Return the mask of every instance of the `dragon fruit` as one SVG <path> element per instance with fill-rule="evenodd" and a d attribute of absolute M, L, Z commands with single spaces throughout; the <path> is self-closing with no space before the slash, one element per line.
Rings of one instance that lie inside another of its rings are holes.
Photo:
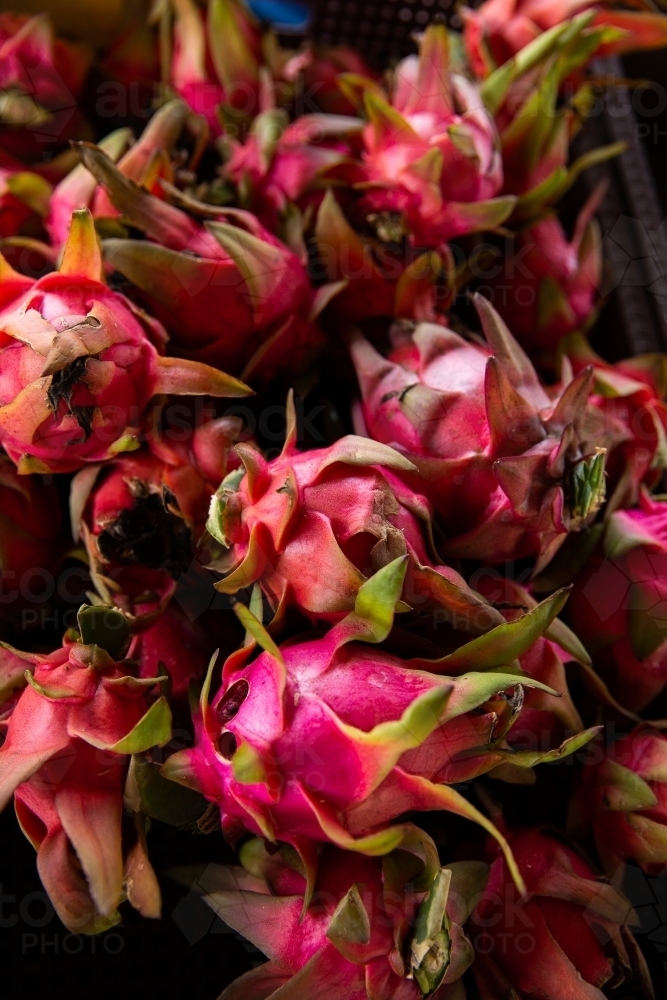
<path fill-rule="evenodd" d="M 6 158 L 7 166 L 3 165 L 5 158 L 0 154 L 0 238 L 11 237 L 18 235 L 28 235 L 38 229 L 41 217 L 46 213 L 52 189 L 50 183 L 42 176 L 32 171 L 28 171 L 10 157 Z"/>
<path fill-rule="evenodd" d="M 570 622 L 593 658 L 597 669 L 607 680 L 616 697 L 630 710 L 638 711 L 650 703 L 667 685 L 667 640 L 664 604 L 667 591 L 667 504 L 642 492 L 638 509 L 616 511 L 608 520 L 600 547 L 575 580 L 569 611 Z"/>
<path fill-rule="evenodd" d="M 79 611 L 80 640 L 47 655 L 9 651 L 15 663 L 15 672 L 28 682 L 14 707 L 6 728 L 6 738 L 0 750 L 0 807 L 4 807 L 14 793 L 17 816 L 24 832 L 36 848 L 38 872 L 64 926 L 78 933 L 96 933 L 118 922 L 129 855 L 124 862 L 121 835 L 124 775 L 130 755 L 167 742 L 171 734 L 171 714 L 165 699 L 160 698 L 148 709 L 145 698 L 146 682 L 135 680 L 122 658 L 130 635 L 121 613 L 107 607 L 84 608 Z M 147 879 L 155 879 L 149 866 L 145 870 Z M 133 889 L 126 887 L 128 898 L 133 901 Z"/>
<path fill-rule="evenodd" d="M 0 89 L 4 95 L 0 119 L 3 148 L 24 159 L 40 159 L 45 148 L 60 145 L 82 129 L 82 119 L 77 104 L 92 58 L 92 53 L 84 46 L 56 38 L 47 14 L 41 14 L 31 17 L 25 14 L 0 12 Z"/>
<path fill-rule="evenodd" d="M 303 89 L 306 99 L 313 102 L 324 113 L 334 115 L 353 115 L 356 107 L 343 92 L 340 85 L 341 74 L 351 74 L 373 80 L 379 80 L 378 76 L 355 49 L 344 46 L 323 46 L 317 45 L 309 47 L 306 60 L 298 56 L 299 68 L 303 78 Z"/>
<path fill-rule="evenodd" d="M 488 346 L 466 341 L 448 328 L 422 323 L 386 360 L 361 336 L 350 347 L 360 383 L 366 427 L 371 437 L 399 449 L 419 469 L 419 476 L 401 471 L 401 477 L 432 501 L 448 537 L 441 549 L 446 557 L 479 559 L 493 563 L 533 555 L 541 566 L 549 560 L 570 532 L 590 523 L 604 497 L 604 450 L 587 438 L 587 404 L 593 373 L 585 369 L 553 400 L 541 385 L 535 370 L 490 303 L 479 294 L 475 298 Z"/>
<path fill-rule="evenodd" d="M 203 421 L 193 428 L 166 426 L 161 432 L 155 420 L 149 433 L 147 446 L 136 452 L 118 456 L 100 466 L 87 466 L 73 478 L 70 503 L 75 540 L 81 537 L 87 550 L 92 578 L 98 592 L 107 603 L 116 603 L 128 614 L 136 613 L 136 605 L 161 605 L 174 591 L 178 578 L 188 570 L 195 556 L 196 546 L 204 530 L 210 502 L 221 478 L 239 463 L 234 453 L 228 463 L 232 446 L 240 431 L 240 420 L 222 417 Z"/>
<path fill-rule="evenodd" d="M 304 364 L 322 338 L 312 321 L 332 294 L 327 285 L 314 296 L 306 272 L 296 255 L 267 231 L 250 212 L 220 209 L 187 199 L 183 203 L 197 213 L 210 214 L 229 221 L 208 221 L 204 227 L 186 212 L 154 196 L 125 177 L 97 147 L 80 146 L 81 159 L 107 191 L 117 210 L 156 242 L 116 239 L 105 240 L 104 249 L 108 261 L 137 287 L 150 310 L 164 322 L 176 350 L 187 357 L 238 372 L 245 378 L 260 376 L 264 379 L 288 366 L 293 371 Z"/>
<path fill-rule="evenodd" d="M 594 196 L 579 214 L 572 239 L 568 240 L 561 224 L 555 214 L 549 214 L 517 235 L 512 251 L 504 261 L 502 274 L 486 283 L 497 310 L 526 350 L 550 352 L 557 347 L 562 337 L 577 328 L 588 328 L 595 317 L 594 307 L 602 272 L 601 236 L 596 221 L 592 218 L 598 199 Z"/>
<path fill-rule="evenodd" d="M 259 113 L 252 123 L 244 143 L 232 137 L 224 139 L 229 155 L 222 169 L 222 176 L 236 185 L 240 204 L 254 212 L 263 224 L 275 232 L 291 203 L 300 203 L 315 184 L 320 185 L 329 170 L 344 162 L 351 150 L 345 138 L 361 129 L 362 121 L 349 115 L 304 114 L 291 124 L 285 110 L 272 106 Z"/>
<path fill-rule="evenodd" d="M 153 625 L 133 637 L 127 656 L 139 665 L 138 675 L 142 678 L 156 677 L 160 662 L 166 667 L 170 680 L 170 695 L 177 702 L 186 700 L 191 682 L 202 683 L 215 646 L 211 639 L 197 622 L 188 619 L 172 601 L 167 609 Z"/>
<path fill-rule="evenodd" d="M 448 783 L 467 780 L 505 761 L 524 767 L 562 755 L 588 741 L 597 730 L 578 734 L 565 747 L 549 752 L 516 752 L 496 746 L 497 714 L 480 710 L 490 698 L 523 687 L 551 690 L 534 679 L 504 672 L 502 666 L 522 654 L 549 625 L 566 598 L 561 591 L 515 623 L 501 625 L 439 660 L 404 660 L 355 640 L 378 643 L 389 635 L 406 568 L 406 558 L 398 558 L 360 587 L 353 611 L 322 638 L 276 646 L 247 607 L 236 606 L 240 619 L 266 650 L 253 660 L 254 641 L 230 656 L 223 667 L 221 687 L 209 705 L 210 670 L 202 691 L 195 747 L 172 755 L 162 767 L 165 777 L 197 789 L 220 807 L 223 830 L 234 841 L 246 830 L 308 852 L 307 842 L 327 842 L 374 857 L 398 847 L 410 833 L 404 825 L 386 825 L 409 810 L 447 810 L 476 821 L 504 843 L 501 833 Z"/>
<path fill-rule="evenodd" d="M 495 1000 L 499 997 L 511 996 L 523 1000 L 536 996 L 549 1000 L 604 1000 L 604 986 L 620 983 L 634 971 L 642 986 L 650 985 L 646 995 L 652 995 L 648 971 L 628 927 L 633 917 L 632 905 L 614 886 L 604 883 L 581 857 L 555 833 L 539 828 L 521 828 L 507 834 L 517 862 L 526 882 L 526 895 L 519 900 L 503 859 L 499 854 L 492 863 L 488 883 L 473 914 L 469 933 L 477 952 L 473 968 L 481 1000 Z"/>
<path fill-rule="evenodd" d="M 46 485 L 36 477 L 22 477 L 18 475 L 12 462 L 4 455 L 0 455 L 0 524 L 2 528 L 0 539 L 0 580 L 2 588 L 1 603 L 6 607 L 8 603 L 24 602 L 26 593 L 30 593 L 29 580 L 34 570 L 40 572 L 52 570 L 59 547 L 59 540 L 62 528 L 58 493 L 53 483 Z"/>
<path fill-rule="evenodd" d="M 573 829 L 582 834 L 592 831 L 597 848 L 606 870 L 613 875 L 624 861 L 633 860 L 649 875 L 661 875 L 667 860 L 667 739 L 661 732 L 640 726 L 610 745 L 601 759 L 595 759 L 581 771 L 579 785 L 570 807 L 570 822 Z"/>
<path fill-rule="evenodd" d="M 240 849 L 241 868 L 210 865 L 194 886 L 227 925 L 241 932 L 271 960 L 241 977 L 222 993 L 221 1000 L 259 994 L 279 998 L 284 988 L 302 991 L 305 997 L 317 993 L 327 1000 L 373 1000 L 376 996 L 394 1000 L 420 1000 L 428 994 L 442 1000 L 458 996 L 452 989 L 475 955 L 462 927 L 483 890 L 489 868 L 481 861 L 459 861 L 440 868 L 436 847 L 424 833 L 416 830 L 413 847 L 381 859 L 364 857 L 326 845 L 316 857 L 309 885 L 298 855 L 286 848 L 272 855 L 261 840 L 250 840 Z"/>
<path fill-rule="evenodd" d="M 364 131 L 363 210 L 366 214 L 400 218 L 417 246 L 436 247 L 454 237 L 495 227 L 506 219 L 515 205 L 514 197 L 497 197 L 504 181 L 497 131 L 473 83 L 463 76 L 450 72 L 448 35 L 444 25 L 430 24 L 422 37 L 419 56 L 405 58 L 396 69 L 390 94 L 386 97 L 373 80 L 353 82 L 361 92 L 368 121 Z"/>
<path fill-rule="evenodd" d="M 583 730 L 583 722 L 569 692 L 564 662 L 576 660 L 588 663 L 586 653 L 574 634 L 557 619 L 548 636 L 542 636 L 519 658 L 521 669 L 528 675 L 558 692 L 558 700 L 538 689 L 526 691 L 520 703 L 515 708 L 516 717 L 507 733 L 507 745 L 516 750 L 546 750 L 556 746 L 569 735 Z M 513 621 L 538 605 L 527 590 L 514 581 L 502 578 L 495 572 L 482 572 L 474 575 L 474 588 L 495 606 L 501 609 L 506 620 Z"/>
<path fill-rule="evenodd" d="M 160 392 L 187 395 L 242 396 L 251 392 L 244 384 L 220 371 L 195 362 L 162 357 L 165 335 L 162 326 L 102 282 L 101 256 L 90 212 L 86 209 L 75 212 L 59 270 L 34 282 L 15 273 L 3 260 L 1 265 L 7 274 L 0 316 L 0 441 L 21 472 L 72 472 L 87 462 L 96 462 L 137 447 L 139 429 L 151 399 Z"/>
<path fill-rule="evenodd" d="M 391 219 L 375 218 L 378 239 L 357 233 L 330 188 L 323 197 L 317 213 L 315 232 L 318 254 L 317 259 L 311 262 L 311 271 L 317 278 L 328 278 L 330 282 L 343 282 L 344 286 L 332 300 L 329 311 L 339 323 L 349 324 L 377 317 L 391 317 L 436 321 L 438 308 L 445 305 L 437 301 L 439 279 L 444 268 L 443 258 L 435 251 L 422 252 L 411 247 L 397 249 L 397 236 L 391 232 Z"/>
<path fill-rule="evenodd" d="M 589 8 L 605 6 L 590 0 L 493 0 L 486 0 L 477 9 L 463 8 L 464 40 L 469 61 L 474 73 L 479 77 L 486 77 L 497 66 L 504 64 L 542 34 Z M 660 15 L 647 12 L 633 12 L 601 9 L 597 11 L 593 22 L 596 26 L 620 29 L 609 38 L 600 54 L 620 53 L 645 48 L 659 48 L 667 44 L 667 26 Z"/>
<path fill-rule="evenodd" d="M 224 103 L 241 116 L 258 110 L 262 33 L 251 12 L 241 0 L 208 0 L 206 18 L 194 0 L 170 0 L 161 7 L 166 27 L 173 13 L 173 50 L 167 74 L 174 89 L 196 113 L 205 117 L 214 136 L 221 134 L 220 108 Z"/>
<path fill-rule="evenodd" d="M 574 333 L 564 341 L 561 348 L 575 375 L 591 364 L 594 371 L 594 393 L 589 400 L 593 409 L 591 416 L 599 422 L 602 433 L 608 437 L 611 445 L 606 468 L 610 496 L 609 505 L 615 509 L 620 506 L 627 507 L 637 504 L 642 484 L 650 488 L 657 487 L 662 471 L 667 466 L 667 363 L 663 354 L 638 355 L 613 364 L 607 363 L 595 353 L 582 335 Z"/>
<path fill-rule="evenodd" d="M 169 181 L 173 180 L 169 159 L 187 116 L 188 108 L 182 101 L 172 100 L 163 106 L 151 119 L 138 141 L 130 146 L 132 135 L 128 128 L 117 129 L 100 142 L 100 147 L 118 167 L 122 174 L 157 194 L 162 194 L 157 181 L 161 177 Z M 60 247 L 66 242 L 73 210 L 90 208 L 98 228 L 113 233 L 113 226 L 123 231 L 118 210 L 112 205 L 104 188 L 100 187 L 83 164 L 79 164 L 56 187 L 51 196 L 49 214 L 44 223 L 53 245 Z"/>
<path fill-rule="evenodd" d="M 279 619 L 290 605 L 315 621 L 337 621 L 352 609 L 364 579 L 400 555 L 410 555 L 403 600 L 421 612 L 439 608 L 443 617 L 460 630 L 478 634 L 503 620 L 500 615 L 473 594 L 458 573 L 440 564 L 431 539 L 430 508 L 427 500 L 403 485 L 394 472 L 415 469 L 409 461 L 387 446 L 351 435 L 326 448 L 299 452 L 295 446 L 296 422 L 291 400 L 288 410 L 288 435 L 282 453 L 269 463 L 250 443 L 235 446 L 244 468 L 231 473 L 221 485 L 211 505 L 207 530 L 224 548 L 211 564 L 226 575 L 215 588 L 230 595 L 258 582 Z"/>

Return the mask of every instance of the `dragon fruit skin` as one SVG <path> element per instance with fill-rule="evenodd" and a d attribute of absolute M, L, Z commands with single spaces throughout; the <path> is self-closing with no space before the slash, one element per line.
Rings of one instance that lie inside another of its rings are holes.
<path fill-rule="evenodd" d="M 100 149 L 82 144 L 79 152 L 84 163 L 106 189 L 115 207 L 154 241 L 107 239 L 104 245 L 106 259 L 137 287 L 149 310 L 165 323 L 174 348 L 186 357 L 254 377 L 268 378 L 276 370 L 299 368 L 322 340 L 313 320 L 328 299 L 326 288 L 314 297 L 307 274 L 297 256 L 268 231 L 248 212 L 227 209 L 223 216 L 231 221 L 206 222 L 205 228 L 184 212 L 150 194 L 123 175 Z M 199 210 L 208 211 L 206 206 L 195 202 Z"/>
<path fill-rule="evenodd" d="M 442 258 L 436 251 L 422 252 L 412 247 L 396 255 L 383 241 L 373 241 L 356 232 L 330 187 L 322 199 L 317 213 L 315 232 L 318 250 L 317 260 L 312 264 L 319 276 L 328 278 L 330 282 L 345 282 L 344 286 L 330 304 L 329 311 L 339 323 L 356 323 L 373 317 L 392 317 L 436 321 L 436 285 L 443 268 Z"/>
<path fill-rule="evenodd" d="M 640 711 L 661 692 L 667 683 L 667 646 L 665 628 L 664 602 L 667 594 L 667 504 L 641 493 L 639 509 L 616 511 L 610 518 L 600 547 L 576 578 L 568 611 L 570 620 L 577 634 L 593 657 L 597 669 L 607 680 L 615 696 L 631 711 Z"/>
<path fill-rule="evenodd" d="M 430 506 L 424 498 L 403 485 L 394 472 L 414 469 L 410 462 L 388 447 L 351 435 L 326 448 L 298 452 L 291 432 L 280 456 L 268 463 L 252 445 L 237 445 L 236 451 L 245 467 L 223 482 L 211 506 L 208 530 L 226 549 L 214 565 L 227 575 L 214 586 L 227 595 L 258 582 L 278 617 L 291 605 L 313 621 L 336 622 L 352 610 L 360 586 L 368 576 L 403 553 L 410 555 L 403 600 L 420 611 L 440 609 L 458 629 L 477 634 L 502 621 L 502 616 L 474 596 L 458 573 L 442 565 L 430 542 Z M 295 426 L 291 409 L 288 421 L 293 433 Z M 323 578 L 321 566 L 328 567 Z"/>
<path fill-rule="evenodd" d="M 280 224 L 291 202 L 304 207 L 312 190 L 320 186 L 324 175 L 333 168 L 343 163 L 351 151 L 347 137 L 362 129 L 362 120 L 352 116 L 317 114 L 304 114 L 290 124 L 286 112 L 271 106 L 255 118 L 243 143 L 231 137 L 225 140 L 231 154 L 222 169 L 222 176 L 237 185 L 242 206 L 249 208 L 270 231 L 280 231 Z"/>
<path fill-rule="evenodd" d="M 151 399 L 158 393 L 202 395 L 245 395 L 251 391 L 240 382 L 208 366 L 160 356 L 166 338 L 161 325 L 101 282 L 102 262 L 91 215 L 86 208 L 75 213 L 59 271 L 33 282 L 10 272 L 7 285 L 18 293 L 0 310 L 0 338 L 2 366 L 0 381 L 0 441 L 21 472 L 63 472 L 76 470 L 86 462 L 99 461 L 136 446 L 139 429 Z M 12 271 L 3 260 L 4 271 Z"/>
<path fill-rule="evenodd" d="M 634 506 L 638 503 L 642 484 L 650 489 L 656 487 L 667 462 L 667 448 L 665 443 L 667 435 L 667 364 L 662 354 L 638 355 L 610 365 L 596 354 L 583 336 L 574 334 L 562 343 L 562 350 L 576 376 L 583 367 L 592 365 L 594 373 L 594 392 L 590 399 L 594 417 L 600 424 L 602 433 L 609 437 L 611 446 L 606 467 L 608 488 L 614 508 Z"/>
<path fill-rule="evenodd" d="M 254 643 L 231 655 L 223 667 L 222 686 L 209 706 L 207 678 L 202 693 L 195 748 L 172 755 L 162 767 L 164 776 L 198 789 L 221 809 L 223 829 L 234 840 L 245 830 L 298 847 L 303 841 L 328 842 L 369 855 L 384 854 L 400 844 L 406 835 L 405 827 L 385 825 L 409 810 L 446 809 L 475 820 L 496 836 L 488 821 L 447 784 L 476 776 L 509 759 L 523 767 L 554 756 L 550 753 L 518 753 L 489 746 L 500 722 L 494 711 L 475 711 L 500 692 L 517 688 L 516 677 L 492 669 L 506 657 L 494 647 L 508 626 L 503 625 L 438 661 L 404 660 L 353 640 L 381 641 L 391 628 L 392 612 L 402 588 L 406 559 L 398 559 L 381 570 L 361 587 L 353 612 L 321 639 L 287 644 L 279 650 L 247 609 L 238 612 L 244 625 L 259 637 L 267 650 L 249 663 Z M 523 653 L 562 605 L 562 595 L 519 622 L 517 653 Z M 521 685 L 549 690 L 534 679 L 521 677 Z M 591 739 L 592 731 L 577 736 L 576 745 Z M 458 674 L 472 666 L 473 672 L 444 677 L 448 670 Z M 482 664 L 490 669 L 474 672 Z"/>
<path fill-rule="evenodd" d="M 544 32 L 588 9 L 604 5 L 584 0 L 487 0 L 476 9 L 463 8 L 464 40 L 469 61 L 475 76 L 485 78 L 495 65 L 500 66 Z M 593 23 L 597 27 L 606 25 L 622 29 L 624 36 L 607 43 L 599 54 L 619 53 L 646 48 L 659 48 L 665 45 L 667 28 L 661 16 L 646 12 L 610 11 L 602 9 L 596 13 Z"/>
<path fill-rule="evenodd" d="M 418 325 L 407 344 L 400 345 L 387 360 L 359 336 L 350 346 L 361 389 L 365 424 L 370 437 L 395 447 L 419 469 L 419 476 L 401 472 L 401 477 L 431 500 L 449 537 L 442 547 L 445 557 L 482 559 L 488 564 L 533 555 L 546 563 L 572 529 L 584 524 L 603 498 L 602 451 L 586 440 L 585 415 L 592 374 L 583 370 L 554 401 L 546 395 L 531 364 L 487 299 L 474 297 L 489 347 L 467 342 L 449 329 L 429 324 Z M 568 504 L 565 491 L 571 492 L 573 469 L 594 481 L 593 492 L 583 505 L 571 493 Z"/>
<path fill-rule="evenodd" d="M 238 418 L 203 419 L 194 427 L 173 426 L 168 422 L 168 406 L 166 423 L 160 428 L 157 414 L 147 435 L 147 445 L 138 451 L 116 457 L 97 467 L 82 469 L 72 480 L 70 504 L 75 539 L 81 538 L 85 544 L 95 586 L 107 603 L 115 603 L 130 615 L 136 611 L 135 603 L 161 605 L 174 592 L 178 578 L 192 565 L 197 545 L 204 531 L 211 499 L 219 481 L 240 463 L 232 448 L 241 430 Z M 152 602 L 145 599 L 149 593 L 154 595 Z"/>
<path fill-rule="evenodd" d="M 495 227 L 507 218 L 515 204 L 513 196 L 495 198 L 504 183 L 498 137 L 494 124 L 473 84 L 457 74 L 450 74 L 447 32 L 443 25 L 430 25 L 423 34 L 419 57 L 409 56 L 398 65 L 390 104 L 371 80 L 365 91 L 364 100 L 368 123 L 364 131 L 365 194 L 362 202 L 366 213 L 402 214 L 414 242 L 419 246 L 436 247 L 454 237 Z"/>
<path fill-rule="evenodd" d="M 173 180 L 169 164 L 169 156 L 179 136 L 188 113 L 187 104 L 178 100 L 172 100 L 160 108 L 151 119 L 137 142 L 131 145 L 131 131 L 125 128 L 117 129 L 100 142 L 100 147 L 118 166 L 123 175 L 148 188 L 154 194 L 162 194 L 157 179 Z M 58 248 L 65 243 L 68 236 L 72 213 L 77 209 L 88 208 L 99 225 L 101 220 L 119 220 L 120 214 L 111 202 L 104 188 L 99 185 L 83 164 L 78 164 L 55 188 L 49 202 L 49 213 L 44 222 L 52 244 Z"/>
<path fill-rule="evenodd" d="M 303 76 L 303 88 L 309 99 L 313 101 L 322 112 L 333 115 L 353 115 L 356 107 L 344 94 L 340 87 L 339 79 L 342 74 L 349 73 L 373 80 L 379 80 L 378 76 L 355 49 L 340 45 L 335 46 L 312 46 L 308 53 L 308 57 L 301 69 Z"/>
<path fill-rule="evenodd" d="M 528 675 L 558 692 L 560 698 L 556 699 L 539 690 L 526 690 L 517 717 L 507 735 L 508 745 L 515 749 L 546 749 L 556 746 L 570 734 L 583 730 L 583 723 L 569 691 L 564 663 L 576 657 L 542 635 L 519 659 L 521 669 Z M 536 606 L 536 602 L 529 592 L 514 581 L 502 578 L 496 573 L 481 573 L 474 576 L 474 588 L 495 606 L 502 608 L 503 616 L 509 621 L 515 620 L 522 614 Z M 563 641 L 572 640 L 572 636 L 563 634 L 564 624 L 559 622 Z"/>
<path fill-rule="evenodd" d="M 92 52 L 85 46 L 56 38 L 47 14 L 39 14 L 32 17 L 26 14 L 3 12 L 0 16 L 0 87 L 7 98 L 2 117 L 3 125 L 0 131 L 3 149 L 25 160 L 41 160 L 45 146 L 61 145 L 78 132 L 87 130 L 76 106 L 92 59 Z"/>
<path fill-rule="evenodd" d="M 602 269 L 601 239 L 597 223 L 591 217 L 592 202 L 580 212 L 572 239 L 568 240 L 561 224 L 553 213 L 518 234 L 512 254 L 505 263 L 502 276 L 487 283 L 496 308 L 523 347 L 530 352 L 539 351 L 551 352 L 557 347 L 562 337 L 576 329 L 589 325 L 594 316 L 594 310 Z"/>
<path fill-rule="evenodd" d="M 582 769 L 578 788 L 571 804 L 569 820 L 572 828 L 581 833 L 592 831 L 596 846 L 605 868 L 612 875 L 624 861 L 632 860 L 648 874 L 655 876 L 661 874 L 667 861 L 667 740 L 662 733 L 647 727 L 639 726 L 609 746 L 603 756 Z"/>
<path fill-rule="evenodd" d="M 0 576 L 4 605 L 10 599 L 13 591 L 17 600 L 21 600 L 22 585 L 34 569 L 51 570 L 58 552 L 62 526 L 59 497 L 54 483 L 46 485 L 36 477 L 19 477 L 12 462 L 5 455 L 0 455 L 0 524 L 2 528 L 0 540 Z"/>
<path fill-rule="evenodd" d="M 123 662 L 116 662 L 101 646 L 76 642 L 47 655 L 12 652 L 18 673 L 29 682 L 18 698 L 6 727 L 6 738 L 0 750 L 0 807 L 4 807 L 14 793 L 19 824 L 38 851 L 37 866 L 43 883 L 63 924 L 76 933 L 96 933 L 118 922 L 117 907 L 123 897 L 124 867 L 121 839 L 122 793 L 128 755 L 168 741 L 171 731 L 169 708 L 162 697 L 147 710 L 144 686 L 134 680 Z M 33 664 L 34 674 L 25 668 Z"/>
<path fill-rule="evenodd" d="M 165 6 L 165 15 L 171 6 L 174 16 L 174 43 L 169 76 L 174 89 L 193 111 L 206 119 L 213 135 L 219 136 L 222 130 L 218 110 L 223 103 L 230 106 L 242 116 L 256 113 L 259 109 L 260 73 L 262 36 L 260 27 L 246 5 L 238 0 L 208 0 L 206 18 L 193 0 L 170 0 L 170 4 Z"/>
<path fill-rule="evenodd" d="M 155 677 L 160 662 L 166 666 L 171 680 L 171 696 L 176 701 L 186 701 L 190 681 L 201 682 L 206 674 L 206 670 L 214 650 L 214 643 L 197 621 L 191 621 L 183 614 L 175 603 L 171 602 L 167 609 L 152 626 L 133 637 L 127 656 L 139 664 L 139 676 L 143 678 Z"/>
<path fill-rule="evenodd" d="M 580 856 L 556 835 L 539 828 L 521 828 L 507 834 L 518 865 L 525 878 L 527 894 L 519 900 L 501 856 L 492 861 L 489 879 L 472 918 L 470 936 L 478 951 L 473 968 L 481 1000 L 494 1000 L 498 997 L 511 995 L 523 1000 L 538 995 L 548 1000 L 604 1000 L 602 989 L 610 980 L 618 982 L 630 968 L 632 955 L 644 982 L 649 978 L 642 959 L 627 927 L 632 917 L 632 906 L 614 886 L 604 883 Z"/>
<path fill-rule="evenodd" d="M 197 884 L 205 900 L 228 925 L 242 932 L 271 959 L 239 979 L 222 994 L 223 1000 L 241 996 L 246 989 L 253 996 L 263 985 L 267 998 L 288 984 L 309 996 L 316 987 L 324 1000 L 367 1000 L 378 995 L 393 1000 L 420 1000 L 425 993 L 441 1000 L 457 995 L 449 990 L 472 961 L 473 949 L 462 928 L 482 890 L 489 870 L 483 862 L 456 862 L 440 869 L 435 845 L 420 831 L 416 831 L 415 854 L 390 856 L 386 859 L 367 858 L 326 845 L 315 857 L 316 872 L 309 887 L 299 864 L 287 851 L 270 855 L 261 840 L 250 841 L 239 851 L 243 868 L 211 866 Z M 409 874 L 417 869 L 419 874 L 412 882 Z"/>

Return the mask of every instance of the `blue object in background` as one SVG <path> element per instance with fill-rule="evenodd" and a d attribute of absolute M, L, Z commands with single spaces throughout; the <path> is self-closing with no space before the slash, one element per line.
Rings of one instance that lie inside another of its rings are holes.
<path fill-rule="evenodd" d="M 268 22 L 279 31 L 286 32 L 301 33 L 306 31 L 310 25 L 312 18 L 312 13 L 308 5 L 291 0 L 246 0 L 248 6 L 260 21 Z"/>

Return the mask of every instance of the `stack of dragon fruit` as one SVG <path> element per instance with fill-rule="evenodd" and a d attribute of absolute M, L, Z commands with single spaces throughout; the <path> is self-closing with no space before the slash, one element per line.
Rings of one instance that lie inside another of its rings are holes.
<path fill-rule="evenodd" d="M 38 873 L 61 921 L 74 934 L 104 933 L 132 906 L 145 918 L 160 918 L 162 878 L 192 883 L 225 923 L 262 950 L 268 960 L 229 986 L 221 953 L 221 1000 L 436 1000 L 596 1000 L 654 994 L 622 879 L 633 868 L 655 877 L 667 861 L 667 501 L 659 492 L 667 459 L 667 354 L 614 359 L 604 327 L 602 234 L 595 218 L 605 187 L 582 198 L 581 173 L 624 152 L 619 143 L 574 156 L 571 143 L 615 81 L 598 76 L 596 57 L 667 45 L 667 16 L 579 0 L 491 0 L 463 13 L 461 33 L 436 18 L 415 40 L 414 53 L 381 72 L 351 50 L 305 43 L 289 48 L 239 0 L 163 0 L 102 50 L 56 35 L 47 15 L 0 14 L 0 568 L 0 808 L 13 803 L 19 825 L 36 850 Z M 218 840 L 220 864 L 165 873 L 151 866 L 151 835 L 162 823 Z"/>

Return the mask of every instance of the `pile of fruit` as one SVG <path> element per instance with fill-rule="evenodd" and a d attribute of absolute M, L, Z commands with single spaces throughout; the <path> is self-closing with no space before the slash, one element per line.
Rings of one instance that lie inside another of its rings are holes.
<path fill-rule="evenodd" d="M 474 1000 L 583 1000 L 651 994 L 650 975 L 632 932 L 636 918 L 620 887 L 627 864 L 656 876 L 667 863 L 667 736 L 663 734 L 667 660 L 667 500 L 658 494 L 667 460 L 667 355 L 612 359 L 602 320 L 604 259 L 596 215 L 605 187 L 582 199 L 576 179 L 591 166 L 624 153 L 618 143 L 575 157 L 570 145 L 617 81 L 595 75 L 597 56 L 667 45 L 667 16 L 575 0 L 490 0 L 464 15 L 460 34 L 434 18 L 404 60 L 380 73 L 352 51 L 307 43 L 289 48 L 239 0 L 162 0 L 104 49 L 57 37 L 46 15 L 0 14 L 0 635 L 0 808 L 11 801 L 57 915 L 73 933 L 103 933 L 131 906 L 148 919 L 161 916 L 160 885 L 151 864 L 151 827 L 163 822 L 232 845 L 239 863 L 176 873 L 269 959 L 224 991 L 223 1000 Z"/>

